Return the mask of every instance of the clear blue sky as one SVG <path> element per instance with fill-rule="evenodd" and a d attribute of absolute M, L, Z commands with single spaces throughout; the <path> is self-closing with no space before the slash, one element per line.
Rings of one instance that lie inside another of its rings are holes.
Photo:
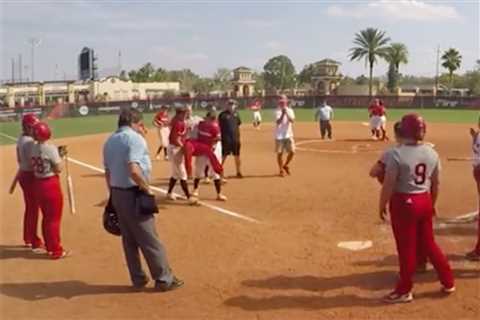
<path fill-rule="evenodd" d="M 306 64 L 328 57 L 340 61 L 342 74 L 353 76 L 368 73 L 363 62 L 350 62 L 347 56 L 355 33 L 367 27 L 374 27 L 386 31 L 393 41 L 406 44 L 410 52 L 410 64 L 401 67 L 402 73 L 434 76 L 437 44 L 443 49 L 455 46 L 463 56 L 462 71 L 472 69 L 479 56 L 480 46 L 479 0 L 463 1 L 412 1 L 408 0 L 378 1 L 153 1 L 0 1 L 1 63 L 0 80 L 11 78 L 11 59 L 23 54 L 23 64 L 30 68 L 30 48 L 27 40 L 33 36 L 42 40 L 36 51 L 35 68 L 36 80 L 62 79 L 64 71 L 68 78 L 77 78 L 77 55 L 84 46 L 92 47 L 96 52 L 100 69 L 104 73 L 117 68 L 120 49 L 123 69 L 137 68 L 146 62 L 152 62 L 155 66 L 169 69 L 186 67 L 202 75 L 212 75 L 218 67 L 233 68 L 242 65 L 260 70 L 270 57 L 283 53 L 291 58 L 298 71 Z M 387 67 L 382 61 L 375 69 L 375 75 L 385 75 Z"/>

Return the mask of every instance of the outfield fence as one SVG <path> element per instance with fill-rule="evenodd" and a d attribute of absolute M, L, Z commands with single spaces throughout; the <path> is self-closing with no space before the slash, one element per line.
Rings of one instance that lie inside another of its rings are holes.
<path fill-rule="evenodd" d="M 113 101 L 78 103 L 67 103 L 48 106 L 32 106 L 0 109 L 0 121 L 16 121 L 26 113 L 34 113 L 41 117 L 55 118 L 72 117 L 83 117 L 107 114 L 117 114 L 120 109 L 128 107 L 137 109 L 142 112 L 155 112 L 163 105 L 171 106 L 177 103 L 191 103 L 194 109 L 208 108 L 209 104 L 221 109 L 230 98 L 226 97 L 196 96 L 195 98 L 183 97 L 177 97 L 128 101 Z M 398 96 L 375 96 L 383 100 L 387 108 L 402 108 L 415 109 L 419 108 L 432 109 L 480 109 L 480 97 L 449 97 L 415 96 L 406 97 Z M 290 96 L 289 99 L 292 106 L 302 108 L 314 108 L 324 101 L 336 108 L 364 108 L 371 103 L 372 98 L 367 96 Z M 265 97 L 244 97 L 236 98 L 240 108 L 246 108 L 256 100 L 260 100 L 264 108 L 275 108 L 277 96 L 267 96 Z"/>

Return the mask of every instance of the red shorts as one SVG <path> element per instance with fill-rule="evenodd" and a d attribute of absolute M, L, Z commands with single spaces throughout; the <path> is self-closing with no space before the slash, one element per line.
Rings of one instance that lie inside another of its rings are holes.
<path fill-rule="evenodd" d="M 478 185 L 479 183 L 480 185 L 480 165 L 476 165 L 478 166 L 474 166 L 473 171 L 473 175 Z"/>

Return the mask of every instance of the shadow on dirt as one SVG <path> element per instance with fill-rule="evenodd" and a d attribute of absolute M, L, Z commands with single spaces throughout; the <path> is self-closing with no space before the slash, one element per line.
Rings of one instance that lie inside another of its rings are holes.
<path fill-rule="evenodd" d="M 0 260 L 14 259 L 18 259 L 41 260 L 45 260 L 50 258 L 45 254 L 36 254 L 32 252 L 32 250 L 21 245 L 0 245 Z"/>
<path fill-rule="evenodd" d="M 74 297 L 88 295 L 111 294 L 131 293 L 135 292 L 130 286 L 120 285 L 93 285 L 80 281 L 73 280 L 71 281 L 45 282 L 25 283 L 4 283 L 0 284 L 0 293 L 4 295 L 29 301 L 34 301 L 55 298 L 59 298 L 70 299 Z"/>
<path fill-rule="evenodd" d="M 376 271 L 367 273 L 333 277 L 301 276 L 297 277 L 281 276 L 257 280 L 246 280 L 241 283 L 244 287 L 274 290 L 303 290 L 311 292 L 311 295 L 291 293 L 266 297 L 258 297 L 242 295 L 227 299 L 224 304 L 231 307 L 237 307 L 249 311 L 275 310 L 282 309 L 293 309 L 316 310 L 358 306 L 375 307 L 382 307 L 386 305 L 380 301 L 381 296 L 394 286 L 397 273 L 393 271 Z M 350 287 L 359 288 L 373 293 L 360 296 L 353 294 L 342 294 L 323 296 L 326 291 L 346 289 Z M 479 270 L 456 270 L 454 275 L 458 278 L 476 279 L 479 275 Z M 416 277 L 415 281 L 421 283 L 438 281 L 435 272 L 430 272 Z M 416 298 L 442 299 L 446 296 L 438 291 L 418 294 Z"/>

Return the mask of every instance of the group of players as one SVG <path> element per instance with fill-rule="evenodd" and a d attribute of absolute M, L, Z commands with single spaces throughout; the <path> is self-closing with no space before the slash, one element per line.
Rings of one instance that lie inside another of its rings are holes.
<path fill-rule="evenodd" d="M 386 150 L 378 162 L 373 167 L 369 175 L 377 178 L 382 185 L 379 204 L 379 217 L 385 221 L 388 205 L 400 263 L 400 277 L 396 287 L 384 300 L 390 303 L 412 302 L 413 275 L 416 271 L 425 270 L 427 261 L 431 262 L 438 274 L 444 293 L 449 294 L 455 291 L 453 273 L 445 256 L 434 240 L 433 221 L 438 194 L 440 163 L 438 155 L 431 145 L 424 143 L 426 124 L 422 117 L 416 114 L 407 114 L 394 127 L 396 145 Z M 172 173 L 169 182 L 167 199 L 176 200 L 173 190 L 178 179 L 188 203 L 197 204 L 200 179 L 213 178 L 218 201 L 226 201 L 226 196 L 222 195 L 223 165 L 228 155 L 234 154 L 238 177 L 242 177 L 240 169 L 240 119 L 235 109 L 237 101 L 229 100 L 225 109 L 218 116 L 214 106 L 208 106 L 204 118 L 193 116 L 191 106 L 185 104 L 175 105 L 175 117 L 169 119 L 167 106 L 162 106 L 153 121 L 160 139 L 160 145 L 156 153 L 157 159 L 163 151 L 165 159 L 171 162 Z M 48 143 L 52 133 L 47 125 L 32 114 L 25 114 L 22 120 L 22 133 L 17 142 L 17 157 L 19 168 L 14 181 L 18 181 L 23 191 L 25 204 L 24 227 L 24 244 L 37 253 L 47 253 L 53 259 L 63 258 L 71 254 L 61 246 L 60 232 L 63 198 L 59 180 L 62 158 L 67 152 Z M 294 147 L 292 124 L 295 117 L 286 97 L 282 96 L 278 99 L 278 107 L 276 111 L 276 148 L 281 176 L 290 173 L 288 166 L 293 157 Z M 473 142 L 474 176 L 478 190 L 480 204 L 480 118 L 477 130 L 470 129 Z M 387 139 L 385 127 L 385 107 L 377 99 L 369 108 L 371 117 L 384 118 L 373 120 L 383 125 L 371 133 L 378 139 Z M 466 255 L 469 260 L 480 261 L 480 218 L 476 248 Z M 43 215 L 42 231 L 44 242 L 37 234 L 37 222 L 40 209 Z M 194 191 L 190 193 L 187 181 L 193 175 Z M 283 162 L 281 155 L 284 151 L 288 152 L 287 162 Z M 261 105 L 255 101 L 254 112 L 259 112 Z M 254 122 L 255 127 L 259 126 L 261 119 L 256 118 Z M 191 170 L 193 158 L 195 162 L 194 175 Z M 13 183 L 10 192 L 15 188 Z"/>
<path fill-rule="evenodd" d="M 63 197 L 59 177 L 62 167 L 62 157 L 66 155 L 66 149 L 62 147 L 58 148 L 49 142 L 51 131 L 48 125 L 40 121 L 34 114 L 25 114 L 22 119 L 22 132 L 17 141 L 17 155 L 18 169 L 11 186 L 9 192 L 13 193 L 17 183 L 19 183 L 23 192 L 25 205 L 23 237 L 25 246 L 32 249 L 33 253 L 42 254 L 47 253 L 51 259 L 59 259 L 69 256 L 70 251 L 64 249 L 61 244 L 60 231 L 63 203 Z M 41 225 L 43 240 L 38 236 L 37 228 L 40 210 L 43 217 Z"/>

